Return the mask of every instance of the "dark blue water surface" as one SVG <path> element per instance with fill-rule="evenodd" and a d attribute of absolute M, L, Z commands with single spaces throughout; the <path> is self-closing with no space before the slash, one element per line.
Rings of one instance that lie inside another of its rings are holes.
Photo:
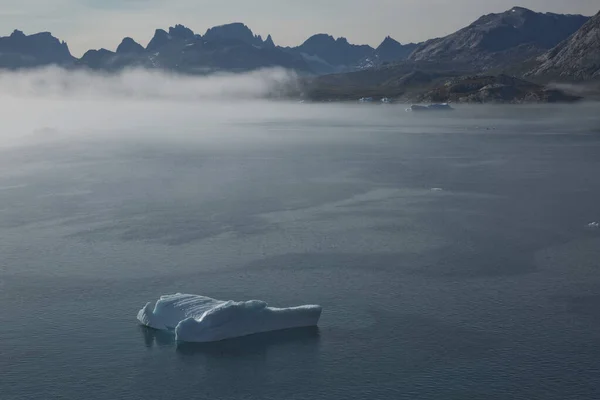
<path fill-rule="evenodd" d="M 200 110 L 198 118 L 183 119 L 163 113 L 164 124 L 132 124 L 128 118 L 108 126 L 70 126 L 67 120 L 40 121 L 41 133 L 0 145 L 0 398 L 4 400 L 39 399 L 498 399 L 600 399 L 600 231 L 587 225 L 600 219 L 600 120 L 593 105 L 567 109 L 541 107 L 495 109 L 463 108 L 448 116 L 413 116 L 395 107 L 359 107 L 286 105 L 256 105 L 245 116 L 231 119 Z M 276 307 L 318 303 L 325 308 L 318 328 L 273 333 L 207 345 L 176 344 L 171 335 L 141 328 L 135 314 L 147 302 L 178 291 L 224 299 L 261 299 Z M 131 120 L 141 121 L 145 114 L 142 106 L 132 111 Z"/>

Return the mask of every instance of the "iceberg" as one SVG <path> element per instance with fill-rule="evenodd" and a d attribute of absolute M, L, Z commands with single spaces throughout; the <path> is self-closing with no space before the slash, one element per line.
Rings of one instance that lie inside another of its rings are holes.
<path fill-rule="evenodd" d="M 277 308 L 269 307 L 264 301 L 254 300 L 242 302 L 216 300 L 205 296 L 178 293 L 178 294 L 161 296 L 159 300 L 154 303 L 147 303 L 138 313 L 137 318 L 140 323 L 146 326 L 157 330 L 174 332 L 176 340 L 186 342 L 212 342 L 260 333 L 287 329 L 316 326 L 321 316 L 322 307 L 318 305 L 309 305 L 287 308 Z"/>
<path fill-rule="evenodd" d="M 454 109 L 447 103 L 435 103 L 437 104 L 432 104 L 427 106 L 417 105 L 411 105 L 411 107 L 406 109 L 407 112 L 411 112 L 434 111 L 453 111 Z"/>

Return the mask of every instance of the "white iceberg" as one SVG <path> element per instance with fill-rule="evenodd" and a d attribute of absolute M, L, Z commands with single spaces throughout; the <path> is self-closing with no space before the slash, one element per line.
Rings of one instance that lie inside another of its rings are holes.
<path fill-rule="evenodd" d="M 148 303 L 138 312 L 137 319 L 145 326 L 159 330 L 168 331 L 174 331 L 177 340 L 187 342 L 212 342 L 259 333 L 286 329 L 317 326 L 323 307 L 316 305 L 310 305 L 288 308 L 272 308 L 262 301 L 255 300 L 243 302 L 223 301 L 197 295 L 179 294 L 162 296 L 156 303 Z"/>

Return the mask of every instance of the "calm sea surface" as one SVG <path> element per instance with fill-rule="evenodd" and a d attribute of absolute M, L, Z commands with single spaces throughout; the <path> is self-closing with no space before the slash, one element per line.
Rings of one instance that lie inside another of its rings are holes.
<path fill-rule="evenodd" d="M 600 230 L 587 225 L 600 219 L 600 119 L 597 106 L 494 108 L 463 107 L 448 115 L 411 115 L 398 106 L 340 106 L 252 103 L 194 105 L 154 102 L 30 102 L 31 114 L 14 114 L 19 104 L 1 110 L 4 131 L 0 145 L 0 399 L 5 400 L 46 399 L 415 399 L 600 399 Z M 220 299 L 261 299 L 276 307 L 319 303 L 325 308 L 318 329 L 287 331 L 207 345 L 176 344 L 172 337 L 137 326 L 136 313 L 147 301 L 175 292 L 200 294 Z"/>

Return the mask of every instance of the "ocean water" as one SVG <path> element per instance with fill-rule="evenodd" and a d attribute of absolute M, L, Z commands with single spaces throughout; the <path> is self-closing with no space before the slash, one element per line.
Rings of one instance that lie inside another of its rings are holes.
<path fill-rule="evenodd" d="M 600 219 L 600 120 L 596 106 L 462 107 L 450 114 L 408 114 L 399 106 L 318 105 L 247 102 L 186 103 L 157 101 L 23 99 L 6 102 L 0 113 L 4 126 L 0 146 L 0 398 L 4 400 L 45 399 L 481 399 L 600 399 L 600 231 L 587 225 Z M 139 327 L 135 317 L 141 306 L 161 295 L 177 292 L 200 294 L 222 299 L 261 299 L 276 307 L 315 303 L 325 307 L 319 327 L 262 335 L 205 345 L 177 344 L 170 335 Z"/>

